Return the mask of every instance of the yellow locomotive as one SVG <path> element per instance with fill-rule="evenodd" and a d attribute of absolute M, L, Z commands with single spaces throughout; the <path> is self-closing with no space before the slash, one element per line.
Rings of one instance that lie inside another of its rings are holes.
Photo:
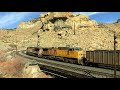
<path fill-rule="evenodd" d="M 97 66 L 98 68 L 99 64 L 101 67 L 103 64 L 103 67 L 108 67 L 112 68 L 114 65 L 113 60 L 114 62 L 114 51 L 112 50 L 100 50 L 88 51 L 84 51 L 80 48 L 76 47 L 77 48 L 65 47 L 59 47 L 57 48 L 53 47 L 47 48 L 49 47 L 45 48 L 32 47 L 28 47 L 26 51 L 26 54 L 39 57 L 41 58 L 45 58 L 49 60 L 51 59 L 67 62 L 79 64 L 84 65 Z M 120 68 L 120 50 L 117 50 L 116 53 L 116 66 L 119 70 Z"/>
<path fill-rule="evenodd" d="M 35 47 L 28 47 L 26 51 L 26 53 L 27 55 L 38 56 L 39 48 Z"/>
<path fill-rule="evenodd" d="M 39 51 L 37 47 L 36 49 L 34 48 L 36 47 L 31 48 L 33 47 L 28 47 L 27 50 L 27 54 L 31 54 L 33 51 L 33 55 L 37 55 L 35 54 L 39 55 L 37 56 L 41 58 L 52 59 L 58 60 L 66 62 L 75 63 L 84 65 L 86 60 L 86 52 L 82 50 L 83 49 L 76 47 L 77 48 L 63 47 L 54 48 L 56 47 L 46 48 L 39 48 Z M 37 50 L 35 51 L 33 50 Z"/>

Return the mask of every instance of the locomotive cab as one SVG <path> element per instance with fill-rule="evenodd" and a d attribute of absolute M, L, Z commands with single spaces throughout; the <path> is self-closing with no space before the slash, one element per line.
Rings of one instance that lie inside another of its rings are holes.
<path fill-rule="evenodd" d="M 77 60 L 77 64 L 85 65 L 87 60 L 86 59 L 86 53 L 82 48 L 78 47 L 72 47 L 74 48 L 69 48 L 68 50 L 67 57 L 72 58 L 74 61 L 74 59 Z"/>
<path fill-rule="evenodd" d="M 78 64 L 85 65 L 86 63 L 86 52 L 82 49 L 77 47 L 76 49 L 75 47 L 75 51 L 79 52 L 78 53 Z"/>

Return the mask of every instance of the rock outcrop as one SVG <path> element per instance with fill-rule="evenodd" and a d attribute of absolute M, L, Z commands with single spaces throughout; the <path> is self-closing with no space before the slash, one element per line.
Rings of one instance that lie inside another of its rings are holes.
<path fill-rule="evenodd" d="M 35 20 L 37 21 L 33 20 L 31 21 L 26 22 L 22 22 L 16 27 L 18 28 L 22 29 L 20 28 L 24 29 L 22 28 L 27 28 L 40 27 L 41 29 L 42 25 L 42 22 L 39 20 Z"/>
<path fill-rule="evenodd" d="M 68 30 L 69 28 L 69 30 L 74 28 L 75 27 L 77 29 L 81 29 L 92 28 L 92 29 L 96 27 L 98 25 L 96 21 L 94 20 L 90 20 L 90 18 L 86 15 L 80 15 L 82 14 L 75 15 L 71 12 L 47 12 L 45 13 L 40 15 L 40 17 L 36 19 L 30 20 L 32 21 L 24 22 L 20 23 L 17 28 L 30 28 L 38 26 L 40 29 L 45 30 L 53 30 L 58 31 L 56 30 L 61 30 L 65 29 L 63 30 Z"/>
<path fill-rule="evenodd" d="M 33 66 L 28 66 L 24 67 L 23 72 L 24 79 L 25 78 L 53 78 L 49 75 L 47 75 L 41 71 L 39 66 L 37 65 L 31 65 Z"/>
<path fill-rule="evenodd" d="M 75 29 L 82 29 L 80 30 L 84 29 L 89 28 L 87 29 L 94 28 L 94 30 L 96 26 L 97 28 L 98 23 L 94 20 L 90 20 L 90 18 L 88 16 L 79 14 L 80 15 L 75 15 L 74 17 L 70 17 L 66 22 L 66 24 L 72 26 L 72 30 L 75 26 Z"/>
<path fill-rule="evenodd" d="M 39 41 L 39 45 L 43 47 L 56 47 L 69 45 L 72 47 L 77 47 L 77 46 L 82 48 L 85 50 L 105 49 L 109 49 L 107 50 L 113 49 L 113 31 L 117 31 L 117 35 L 118 34 L 120 33 L 119 28 L 120 30 L 120 23 L 106 24 L 98 23 L 95 21 L 90 19 L 89 16 L 79 14 L 77 15 L 72 14 L 72 13 L 65 16 L 65 13 L 67 13 L 67 12 L 61 13 L 63 12 L 46 12 L 46 13 L 41 15 L 39 18 L 26 22 L 24 22 L 24 28 L 22 28 L 22 25 L 18 25 L 21 26 L 14 31 L 7 32 L 9 31 L 1 32 L 3 35 L 0 37 L 1 41 L 7 44 L 16 44 L 19 50 L 25 49 L 30 46 L 37 46 L 37 42 Z M 38 24 L 37 29 L 35 25 L 36 22 L 41 22 L 41 24 Z M 120 49 L 120 44 L 117 44 L 117 49 Z M 33 26 L 32 28 L 26 28 L 26 26 L 29 27 L 31 25 L 33 25 Z M 37 36 L 38 35 L 40 36 L 39 40 Z M 120 41 L 120 38 L 117 38 L 118 41 Z M 44 19 L 43 21 L 41 20 Z M 75 31 L 75 36 L 74 34 Z M 29 22 L 30 24 L 28 24 Z M 19 29 L 20 28 L 22 29 Z M 26 34 L 23 34 L 24 33 Z"/>

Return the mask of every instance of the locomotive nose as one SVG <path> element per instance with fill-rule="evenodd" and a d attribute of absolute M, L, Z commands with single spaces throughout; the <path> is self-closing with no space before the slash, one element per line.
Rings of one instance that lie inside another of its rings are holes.
<path fill-rule="evenodd" d="M 85 57 L 85 54 L 80 54 L 81 57 Z"/>

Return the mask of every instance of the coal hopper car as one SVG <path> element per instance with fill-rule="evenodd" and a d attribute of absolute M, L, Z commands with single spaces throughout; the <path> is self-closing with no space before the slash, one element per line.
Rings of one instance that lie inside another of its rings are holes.
<path fill-rule="evenodd" d="M 101 65 L 101 66 L 114 68 L 114 50 L 97 50 L 93 51 L 86 51 L 86 56 L 87 62 L 96 64 L 97 65 Z M 120 68 L 120 50 L 116 50 L 115 61 L 116 59 L 116 64 L 117 68 Z"/>

